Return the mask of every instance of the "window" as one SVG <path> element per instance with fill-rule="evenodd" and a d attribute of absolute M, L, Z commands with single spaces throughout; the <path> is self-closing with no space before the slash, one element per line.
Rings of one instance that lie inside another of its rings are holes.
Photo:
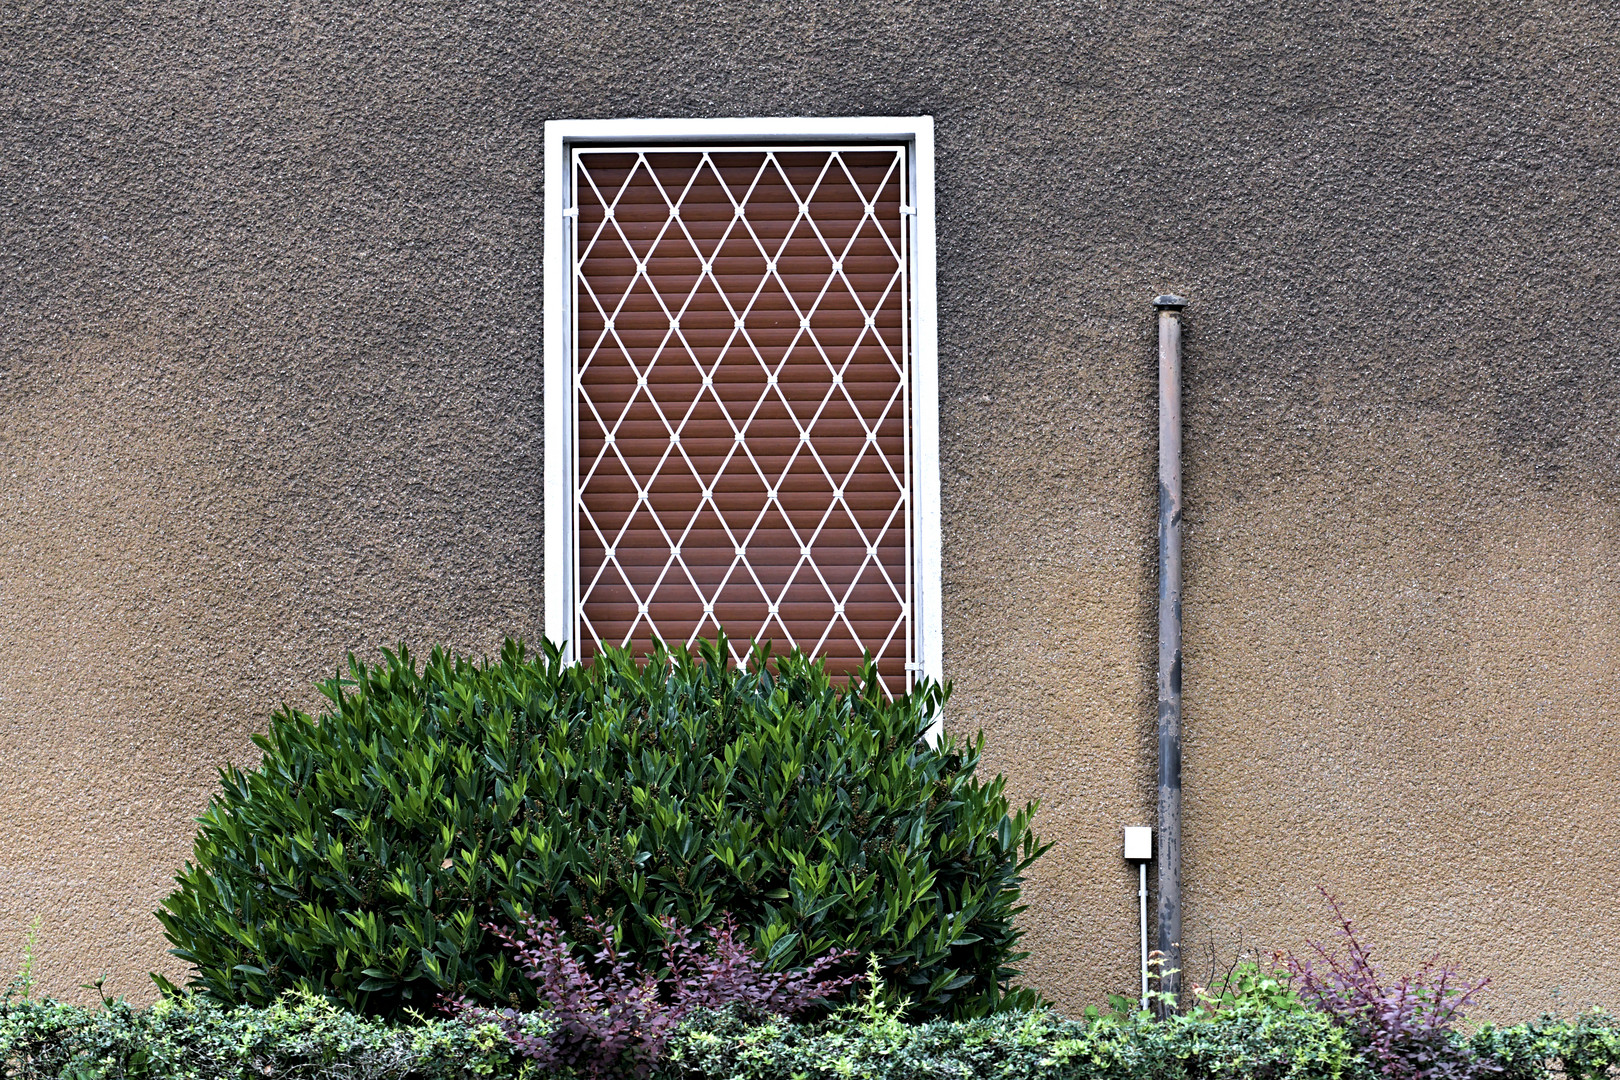
<path fill-rule="evenodd" d="M 725 630 L 738 659 L 752 638 L 821 655 L 834 672 L 848 672 L 869 650 L 889 693 L 903 691 L 918 674 L 940 677 L 940 585 L 933 259 L 932 127 L 930 118 L 844 120 L 560 121 L 547 124 L 546 231 L 546 633 L 583 659 L 605 643 L 645 649 L 655 637 L 678 645 Z"/>

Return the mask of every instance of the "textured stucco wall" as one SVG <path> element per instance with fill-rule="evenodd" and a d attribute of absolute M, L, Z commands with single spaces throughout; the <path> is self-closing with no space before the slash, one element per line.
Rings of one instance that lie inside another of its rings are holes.
<path fill-rule="evenodd" d="M 251 759 L 247 734 L 353 651 L 406 639 L 478 651 L 541 627 L 540 183 L 542 121 L 567 116 L 930 113 L 937 116 L 947 657 L 958 729 L 986 728 L 991 758 L 1059 842 L 1029 885 L 1029 979 L 1071 1009 L 1133 982 L 1135 877 L 1117 860 L 1118 827 L 1150 819 L 1154 569 L 1153 293 L 1187 294 L 1186 906 L 1189 949 L 1298 945 L 1330 928 L 1315 888 L 1334 889 L 1398 961 L 1438 949 L 1495 978 L 1494 1015 L 1586 1002 L 1620 1006 L 1620 928 L 1612 909 L 1620 867 L 1620 581 L 1620 333 L 1609 313 L 1619 293 L 1620 31 L 1599 4 L 823 2 L 819 3 L 331 5 L 0 5 L 0 970 L 14 964 L 35 915 L 45 989 L 64 994 L 105 970 L 112 990 L 144 997 L 148 968 L 178 974 L 152 918 L 222 761 Z"/>

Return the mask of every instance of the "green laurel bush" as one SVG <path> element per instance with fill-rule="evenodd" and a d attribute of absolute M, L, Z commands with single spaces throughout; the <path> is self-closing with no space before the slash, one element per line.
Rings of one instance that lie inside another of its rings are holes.
<path fill-rule="evenodd" d="M 833 949 L 877 956 L 889 994 L 910 998 L 914 1017 L 964 1017 L 1035 1004 L 1033 992 L 1014 989 L 1019 888 L 1024 871 L 1045 849 L 1030 830 L 1035 804 L 1010 808 L 1002 780 L 976 776 L 983 741 L 922 740 L 949 691 L 928 681 L 890 701 L 869 667 L 844 685 L 799 653 L 773 658 L 756 648 L 745 666 L 727 665 L 724 642 L 703 643 L 697 654 L 660 648 L 642 663 L 620 650 L 571 666 L 548 644 L 538 655 L 509 640 L 495 661 L 477 662 L 435 650 L 420 670 L 405 648 L 319 685 L 330 706 L 317 717 L 283 707 L 256 742 L 264 754 L 258 769 L 222 769 L 220 790 L 200 819 L 193 855 L 158 914 L 175 954 L 195 966 L 189 987 L 226 1004 L 266 1005 L 291 988 L 316 992 L 384 1019 L 435 1005 L 446 992 L 520 1009 L 534 1006 L 533 992 L 484 924 L 516 925 L 525 915 L 552 916 L 578 941 L 587 914 L 619 927 L 622 942 L 638 951 L 657 946 L 660 915 L 697 927 L 732 912 L 773 968 L 800 968 Z"/>

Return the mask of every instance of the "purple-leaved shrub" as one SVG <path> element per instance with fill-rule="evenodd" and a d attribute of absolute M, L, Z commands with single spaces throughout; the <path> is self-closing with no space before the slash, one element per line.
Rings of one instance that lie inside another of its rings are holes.
<path fill-rule="evenodd" d="M 446 1011 L 467 1022 L 496 1024 L 519 1051 L 545 1069 L 568 1068 L 593 1077 L 627 1072 L 642 1077 L 660 1056 L 671 1030 L 694 1010 L 740 1006 L 746 1012 L 793 1017 L 840 995 L 863 977 L 859 973 L 833 977 L 830 972 L 856 955 L 851 950 L 828 953 L 800 971 L 772 972 L 739 937 L 736 922 L 728 913 L 708 935 L 707 950 L 697 932 L 666 916 L 662 920 L 664 939 L 656 968 L 647 966 L 628 955 L 617 942 L 615 928 L 586 915 L 582 921 L 601 943 L 591 962 L 582 961 L 556 919 L 528 919 L 516 933 L 492 924 L 485 927 L 512 951 L 521 971 L 533 983 L 543 1008 L 537 1013 L 487 1008 L 460 996 L 446 999 Z"/>
<path fill-rule="evenodd" d="M 1329 1014 L 1344 1029 L 1371 1066 L 1390 1080 L 1480 1080 L 1503 1072 L 1500 1066 L 1487 1056 L 1476 1054 L 1455 1026 L 1489 980 L 1468 983 L 1460 979 L 1455 965 L 1441 963 L 1438 954 L 1412 973 L 1388 981 L 1335 897 L 1322 890 L 1340 928 L 1335 932 L 1346 948 L 1342 956 L 1316 942 L 1308 942 L 1316 957 L 1302 960 L 1290 954 L 1281 958 L 1301 999 Z"/>

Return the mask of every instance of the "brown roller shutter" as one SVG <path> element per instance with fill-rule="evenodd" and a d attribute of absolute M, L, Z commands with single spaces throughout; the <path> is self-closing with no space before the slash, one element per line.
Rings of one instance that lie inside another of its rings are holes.
<path fill-rule="evenodd" d="M 575 149 L 574 365 L 576 393 L 576 639 L 582 657 L 604 642 L 646 648 L 654 636 L 678 644 L 725 629 L 739 654 L 753 638 L 822 655 L 835 672 L 847 672 L 870 650 L 891 693 L 909 685 L 913 655 L 906 191 L 904 147 L 798 147 Z"/>

